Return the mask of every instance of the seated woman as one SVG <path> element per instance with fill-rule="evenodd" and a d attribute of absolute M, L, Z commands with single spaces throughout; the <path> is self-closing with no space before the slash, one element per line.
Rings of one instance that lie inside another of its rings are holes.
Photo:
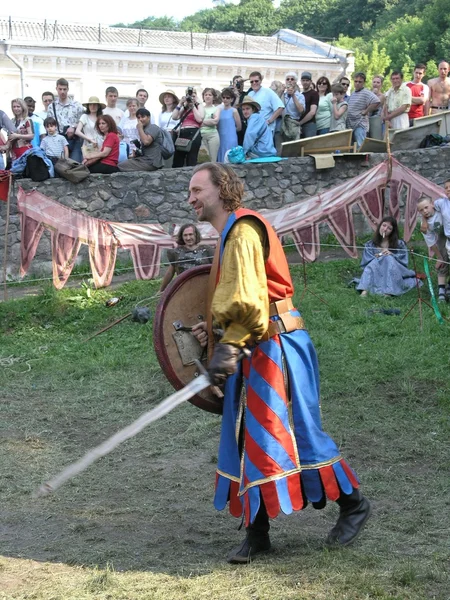
<path fill-rule="evenodd" d="M 402 295 L 416 286 L 416 279 L 414 271 L 408 269 L 408 254 L 405 242 L 398 239 L 398 228 L 397 221 L 392 217 L 385 217 L 377 228 L 372 240 L 365 244 L 361 265 L 364 269 L 361 278 L 353 280 L 357 283 L 357 290 L 361 291 L 361 297 L 366 296 L 368 292 L 375 294 L 394 296 Z"/>
<path fill-rule="evenodd" d="M 273 135 L 269 128 L 265 119 L 260 113 L 261 107 L 251 96 L 245 96 L 241 104 L 242 112 L 247 122 L 247 128 L 244 136 L 243 147 L 247 159 L 262 157 L 268 157 L 277 155 L 273 140 Z"/>
<path fill-rule="evenodd" d="M 119 171 L 118 166 L 120 141 L 117 132 L 117 128 L 115 120 L 109 115 L 103 115 L 97 118 L 96 129 L 99 135 L 104 136 L 104 141 L 100 152 L 91 154 L 89 158 L 83 160 L 83 162 L 89 169 L 91 173 L 110 174 L 115 173 Z"/>

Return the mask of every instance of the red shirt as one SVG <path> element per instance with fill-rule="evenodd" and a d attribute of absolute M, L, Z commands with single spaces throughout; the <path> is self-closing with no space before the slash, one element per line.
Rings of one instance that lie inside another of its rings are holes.
<path fill-rule="evenodd" d="M 107 165 L 114 166 L 118 166 L 119 154 L 119 147 L 120 141 L 118 135 L 111 132 L 107 134 L 102 147 L 102 151 L 107 147 L 111 148 L 110 154 L 105 158 L 103 158 L 100 162 Z"/>
<path fill-rule="evenodd" d="M 426 101 L 429 97 L 426 88 L 428 87 L 422 83 L 417 83 L 409 82 L 405 84 L 410 88 L 412 97 L 423 97 Z M 424 116 L 424 105 L 419 105 L 411 104 L 411 106 L 408 115 L 410 119 L 418 118 Z"/>

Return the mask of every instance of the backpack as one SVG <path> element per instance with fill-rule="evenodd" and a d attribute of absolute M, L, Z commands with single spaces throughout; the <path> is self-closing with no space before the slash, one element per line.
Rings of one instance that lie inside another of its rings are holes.
<path fill-rule="evenodd" d="M 172 157 L 175 152 L 175 148 L 171 132 L 165 129 L 161 129 L 162 138 L 160 142 L 161 151 L 162 159 L 166 160 Z"/>
<path fill-rule="evenodd" d="M 446 142 L 445 138 L 438 134 L 429 134 L 425 136 L 425 137 L 422 141 L 419 146 L 419 148 L 427 148 L 432 147 L 439 146 L 445 143 L 447 143 Z"/>
<path fill-rule="evenodd" d="M 23 175 L 26 178 L 30 178 L 34 181 L 39 182 L 43 181 L 49 178 L 50 176 L 48 168 L 44 160 L 40 156 L 34 155 L 29 155 L 26 160 L 26 166 Z"/>

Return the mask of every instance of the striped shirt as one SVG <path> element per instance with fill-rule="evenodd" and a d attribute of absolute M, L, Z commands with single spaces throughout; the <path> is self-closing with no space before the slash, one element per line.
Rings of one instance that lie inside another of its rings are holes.
<path fill-rule="evenodd" d="M 47 135 L 41 142 L 40 146 L 46 156 L 54 158 L 59 158 L 64 157 L 64 150 L 65 146 L 68 146 L 68 142 L 65 137 L 59 134 L 53 135 Z"/>
<path fill-rule="evenodd" d="M 364 87 L 362 90 L 353 92 L 348 100 L 348 107 L 346 123 L 348 128 L 353 130 L 359 127 L 363 127 L 367 133 L 369 129 L 369 119 L 368 115 L 361 115 L 362 111 L 366 110 L 369 105 L 381 102 L 379 99 L 374 93 Z"/>

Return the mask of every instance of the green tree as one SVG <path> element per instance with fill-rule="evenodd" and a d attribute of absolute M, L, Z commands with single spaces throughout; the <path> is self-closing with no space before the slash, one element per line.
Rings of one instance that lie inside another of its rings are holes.
<path fill-rule="evenodd" d="M 336 5 L 338 0 L 282 0 L 278 12 L 280 27 L 294 30 L 310 36 L 324 37 L 329 36 L 331 32 L 324 27 L 327 16 L 331 11 L 332 7 Z"/>
<path fill-rule="evenodd" d="M 160 30 L 173 31 L 179 29 L 179 25 L 174 18 L 165 16 L 161 17 L 151 17 L 151 16 L 141 21 L 137 21 L 131 24 L 125 25 L 122 23 L 111 25 L 114 27 L 142 28 L 145 29 L 156 29 Z"/>
<path fill-rule="evenodd" d="M 275 32 L 278 27 L 278 14 L 273 5 L 272 0 L 241 0 L 239 5 L 230 4 L 200 11 L 191 16 L 187 17 L 181 21 L 181 30 L 220 32 L 227 31 L 232 31 L 257 35 L 269 35 Z"/>
<path fill-rule="evenodd" d="M 374 75 L 380 75 L 385 76 L 389 70 L 391 59 L 384 48 L 380 49 L 377 41 L 368 42 L 361 38 L 352 39 L 345 36 L 340 36 L 336 45 L 349 49 L 353 49 L 355 53 L 355 72 L 362 72 L 366 74 L 367 80 L 369 83 Z"/>

